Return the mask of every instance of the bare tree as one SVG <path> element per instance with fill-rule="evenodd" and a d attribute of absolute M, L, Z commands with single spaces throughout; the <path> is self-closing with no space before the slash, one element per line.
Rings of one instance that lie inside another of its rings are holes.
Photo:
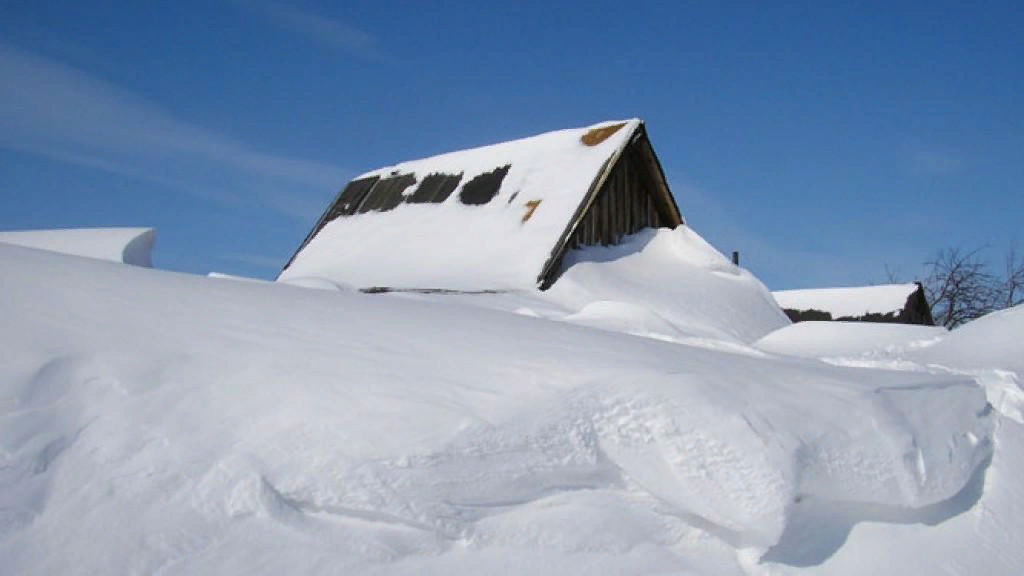
<path fill-rule="evenodd" d="M 899 266 L 895 268 L 890 268 L 889 264 L 885 264 L 884 268 L 887 282 L 891 284 L 896 284 L 903 283 L 901 270 Z"/>
<path fill-rule="evenodd" d="M 1002 269 L 996 274 L 992 273 L 988 262 L 983 256 L 985 246 L 966 252 L 960 248 L 948 248 L 938 251 L 934 257 L 925 263 L 924 278 L 918 282 L 923 288 L 935 323 L 951 329 L 996 310 L 1007 308 L 1024 304 L 1024 255 L 1018 252 L 1016 243 L 1012 242 L 1008 247 Z M 898 267 L 894 269 L 886 263 L 884 271 L 889 283 L 901 283 L 903 277 Z"/>
<path fill-rule="evenodd" d="M 1007 252 L 1004 263 L 1004 277 L 1001 283 L 999 298 L 1001 307 L 1011 307 L 1024 303 L 1024 258 L 1017 254 L 1016 243 L 1012 243 Z"/>
<path fill-rule="evenodd" d="M 989 271 L 988 263 L 980 256 L 982 247 L 965 253 L 959 247 L 940 250 L 933 259 L 925 263 L 928 272 L 922 283 L 927 299 L 931 305 L 933 318 L 937 325 L 953 328 L 984 315 L 1002 306 L 1003 301 L 1000 283 Z"/>

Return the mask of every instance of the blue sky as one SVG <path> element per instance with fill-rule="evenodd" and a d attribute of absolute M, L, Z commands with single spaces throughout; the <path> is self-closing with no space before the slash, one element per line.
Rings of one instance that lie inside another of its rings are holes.
<path fill-rule="evenodd" d="M 173 270 L 273 277 L 347 178 L 395 162 L 609 119 L 642 116 L 688 223 L 723 252 L 741 250 L 743 262 L 773 289 L 884 282 L 886 265 L 910 279 L 939 247 L 991 245 L 992 259 L 1021 234 L 1024 194 L 1024 12 L 1016 2 L 988 2 L 969 8 L 955 2 L 859 3 L 803 2 L 315 2 L 311 0 L 97 3 L 7 0 L 0 9 L 0 229 L 127 225 L 157 227 L 156 265 Z"/>

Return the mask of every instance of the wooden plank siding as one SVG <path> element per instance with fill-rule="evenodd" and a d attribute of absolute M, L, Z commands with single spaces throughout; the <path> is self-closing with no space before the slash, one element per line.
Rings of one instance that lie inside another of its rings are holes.
<path fill-rule="evenodd" d="M 623 237 L 637 232 L 645 228 L 659 228 L 662 222 L 661 211 L 657 209 L 649 180 L 645 177 L 645 171 L 634 166 L 638 157 L 632 154 L 624 154 L 605 182 L 571 238 L 569 244 L 571 248 L 600 245 L 605 246 L 618 244 Z"/>
<path fill-rule="evenodd" d="M 603 246 L 616 245 L 626 236 L 647 228 L 674 227 L 684 223 L 681 215 L 664 178 L 664 174 L 647 137 L 646 132 L 642 126 L 618 156 L 610 159 L 613 164 L 605 176 L 607 165 L 598 173 L 592 186 L 600 186 L 584 203 L 566 231 L 567 237 L 553 250 L 551 258 L 539 278 L 539 285 L 542 290 L 554 283 L 561 271 L 561 262 L 567 250 L 588 246 Z"/>

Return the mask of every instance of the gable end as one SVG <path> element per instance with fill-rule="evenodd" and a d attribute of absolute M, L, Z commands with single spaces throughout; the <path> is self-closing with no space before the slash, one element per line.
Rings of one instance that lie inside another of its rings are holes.
<path fill-rule="evenodd" d="M 586 196 L 559 239 L 538 278 L 538 286 L 542 290 L 549 288 L 560 274 L 562 260 L 567 251 L 585 246 L 605 246 L 618 244 L 623 237 L 647 228 L 674 228 L 685 223 L 669 189 L 659 162 L 648 139 L 644 125 L 640 123 L 624 146 L 606 160 L 592 182 Z"/>

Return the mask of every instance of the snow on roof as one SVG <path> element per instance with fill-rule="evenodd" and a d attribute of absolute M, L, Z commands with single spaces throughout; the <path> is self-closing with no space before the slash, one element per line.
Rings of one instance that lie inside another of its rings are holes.
<path fill-rule="evenodd" d="M 155 240 L 155 231 L 151 228 L 129 228 L 94 228 L 12 231 L 0 232 L 0 243 L 3 243 L 79 256 L 124 263 L 146 267 L 152 267 L 151 253 Z"/>
<path fill-rule="evenodd" d="M 374 198 L 364 198 L 351 216 L 331 220 L 307 242 L 280 276 L 281 281 L 293 277 L 322 277 L 362 287 L 377 286 L 451 289 L 455 290 L 532 288 L 597 177 L 624 148 L 643 124 L 638 118 L 552 132 L 513 141 L 406 162 L 365 173 L 349 185 L 371 178 L 395 179 L 396 193 L 375 201 L 388 204 L 383 211 L 366 207 Z M 338 200 L 344 204 L 344 190 Z"/>
<path fill-rule="evenodd" d="M 908 298 L 920 287 L 914 283 L 871 286 L 773 291 L 773 296 L 782 308 L 790 310 L 819 310 L 828 312 L 835 318 L 861 316 L 867 314 L 880 314 L 897 313 L 905 308 Z"/>

